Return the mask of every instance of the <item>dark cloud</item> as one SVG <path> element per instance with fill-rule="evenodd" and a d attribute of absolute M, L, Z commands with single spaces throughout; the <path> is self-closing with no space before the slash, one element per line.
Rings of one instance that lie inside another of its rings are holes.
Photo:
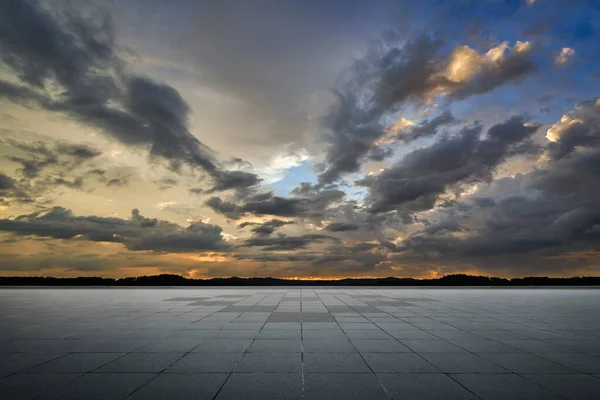
<path fill-rule="evenodd" d="M 444 110 L 440 115 L 429 120 L 425 120 L 419 124 L 408 129 L 406 133 L 399 133 L 399 139 L 409 142 L 420 138 L 435 135 L 440 127 L 458 122 L 456 120 L 449 110 Z"/>
<path fill-rule="evenodd" d="M 129 182 L 127 178 L 115 178 L 108 180 L 106 184 L 107 187 L 121 187 L 126 186 Z"/>
<path fill-rule="evenodd" d="M 245 222 L 239 225 L 240 228 L 243 228 L 247 226 L 255 226 L 250 230 L 258 236 L 268 236 L 274 233 L 277 228 L 294 223 L 293 221 L 288 221 L 273 219 L 262 223 Z"/>
<path fill-rule="evenodd" d="M 358 182 L 359 185 L 368 187 L 370 191 L 367 200 L 370 205 L 370 211 L 374 213 L 397 210 L 404 215 L 433 208 L 436 202 L 447 189 L 460 189 L 460 184 L 482 181 L 489 181 L 494 170 L 509 157 L 520 154 L 527 154 L 536 149 L 528 145 L 528 139 L 540 128 L 539 124 L 527 124 L 523 116 L 515 116 L 507 121 L 493 126 L 487 132 L 485 138 L 479 139 L 483 128 L 479 125 L 464 127 L 455 136 L 447 135 L 428 147 L 416 150 L 408 154 L 400 161 L 376 176 L 368 177 Z"/>
<path fill-rule="evenodd" d="M 548 262 L 564 258 L 562 266 L 569 265 L 570 254 L 596 250 L 600 239 L 600 190 L 596 182 L 600 169 L 600 143 L 596 139 L 600 134 L 600 106 L 595 100 L 581 103 L 552 127 L 548 132 L 555 141 L 548 146 L 549 155 L 556 155 L 556 148 L 564 150 L 559 157 L 549 157 L 546 163 L 528 173 L 496 180 L 473 196 L 469 196 L 445 209 L 437 209 L 434 215 L 435 222 L 412 234 L 391 250 L 398 253 L 396 260 L 443 260 L 454 263 L 467 262 L 478 264 L 508 262 L 520 259 L 524 262 L 534 262 L 531 257 L 550 257 Z M 496 129 L 495 136 L 499 136 L 501 131 Z M 577 141 L 577 152 L 572 146 Z"/>
<path fill-rule="evenodd" d="M 87 161 L 96 158 L 102 154 L 100 151 L 88 145 L 59 142 L 51 146 L 41 142 L 34 142 L 30 143 L 11 139 L 5 143 L 29 154 L 29 158 L 13 156 L 6 157 L 10 160 L 21 165 L 18 171 L 27 179 L 31 179 L 39 177 L 42 171 L 49 167 L 53 167 L 60 168 L 61 172 L 67 172 Z"/>
<path fill-rule="evenodd" d="M 548 136 L 553 142 L 549 144 L 549 155 L 554 159 L 559 159 L 567 156 L 575 151 L 579 148 L 596 148 L 600 143 L 600 107 L 598 99 L 595 99 L 578 103 L 575 108 L 564 116 L 562 120 L 553 125 L 548 132 Z"/>
<path fill-rule="evenodd" d="M 262 237 L 257 237 L 248 239 L 243 242 L 242 247 L 262 247 L 263 251 L 285 251 L 301 249 L 305 248 L 312 244 L 326 242 L 339 242 L 339 239 L 330 236 L 318 234 L 306 234 L 299 236 Z"/>
<path fill-rule="evenodd" d="M 334 222 L 329 224 L 324 228 L 324 229 L 328 231 L 335 232 L 339 232 L 354 231 L 360 229 L 360 225 L 352 223 L 344 222 Z"/>
<path fill-rule="evenodd" d="M 53 184 L 56 186 L 64 186 L 69 188 L 72 189 L 78 190 L 83 188 L 83 180 L 80 176 L 72 180 L 68 180 L 63 178 L 57 178 L 53 180 Z"/>
<path fill-rule="evenodd" d="M 112 217 L 84 216 L 76 216 L 70 210 L 60 207 L 54 207 L 45 213 L 39 212 L 19 216 L 13 219 L 0 219 L 0 230 L 8 232 L 21 236 L 34 236 L 58 239 L 82 239 L 99 242 L 121 243 L 130 250 L 147 250 L 159 252 L 190 252 L 211 250 L 218 251 L 228 250 L 229 246 L 223 239 L 220 226 L 195 222 L 185 227 L 165 221 L 143 217 L 137 209 L 132 210 L 132 216 L 129 220 Z"/>
<path fill-rule="evenodd" d="M 327 276 L 333 274 L 338 275 L 375 272 L 379 264 L 386 260 L 386 254 L 378 245 L 370 243 L 356 243 L 352 244 L 337 244 L 330 246 L 319 252 L 294 252 L 274 253 L 270 252 L 250 253 L 238 253 L 233 256 L 237 259 L 265 262 L 290 263 L 302 263 L 301 270 L 294 269 L 295 273 L 301 272 L 309 276 Z"/>
<path fill-rule="evenodd" d="M 0 190 L 6 190 L 11 189 L 15 187 L 15 180 L 9 176 L 5 175 L 4 174 L 0 172 Z"/>
<path fill-rule="evenodd" d="M 172 86 L 155 82 L 148 78 L 124 73 L 124 61 L 119 57 L 111 19 L 105 12 L 93 19 L 77 16 L 71 9 L 55 16 L 40 6 L 37 1 L 7 0 L 0 5 L 0 23 L 3 28 L 0 37 L 0 57 L 4 63 L 15 71 L 23 83 L 33 88 L 34 92 L 7 83 L 0 85 L 0 94 L 13 100 L 34 101 L 37 105 L 53 111 L 62 112 L 97 129 L 127 145 L 150 148 L 151 156 L 167 160 L 172 170 L 179 170 L 183 164 L 201 168 L 214 180 L 213 192 L 234 189 L 242 191 L 261 182 L 255 174 L 241 171 L 226 171 L 219 166 L 209 149 L 190 133 L 188 128 L 189 106 Z M 47 84 L 48 80 L 55 80 L 62 90 L 60 98 L 56 99 L 47 94 Z M 86 152 L 80 149 L 72 154 L 78 156 L 85 156 Z M 24 29 L 33 26 L 37 29 Z"/>
<path fill-rule="evenodd" d="M 358 60 L 342 77 L 332 94 L 329 109 L 319 120 L 319 127 L 329 145 L 326 154 L 326 170 L 319 175 L 319 184 L 323 185 L 337 181 L 345 173 L 357 172 L 366 157 L 379 161 L 388 155 L 385 149 L 379 148 L 377 142 L 389 133 L 387 120 L 408 107 L 419 109 L 432 96 L 443 95 L 447 102 L 465 99 L 472 96 L 486 93 L 502 85 L 514 82 L 536 70 L 532 60 L 533 46 L 526 44 L 517 44 L 510 50 L 501 43 L 496 50 L 502 53 L 492 64 L 475 51 L 465 46 L 457 46 L 450 54 L 446 53 L 442 42 L 424 34 L 408 40 L 401 46 L 385 45 L 373 48 L 364 58 Z M 433 134 L 441 126 L 453 122 L 453 116 L 446 110 L 440 115 L 415 127 L 409 134 L 401 138 L 406 141 Z M 457 77 L 450 75 L 455 63 L 462 63 L 469 74 Z"/>
<path fill-rule="evenodd" d="M 299 217 L 313 219 L 318 219 L 323 217 L 328 207 L 332 204 L 340 201 L 345 197 L 345 193 L 338 189 L 327 189 L 315 191 L 304 191 L 305 195 L 300 196 L 288 197 L 277 196 L 270 192 L 263 193 L 251 196 L 247 198 L 245 203 L 239 204 L 224 200 L 218 197 L 212 197 L 205 203 L 215 211 L 223 214 L 233 219 L 240 218 L 243 214 L 264 215 L 270 215 L 284 217 Z"/>

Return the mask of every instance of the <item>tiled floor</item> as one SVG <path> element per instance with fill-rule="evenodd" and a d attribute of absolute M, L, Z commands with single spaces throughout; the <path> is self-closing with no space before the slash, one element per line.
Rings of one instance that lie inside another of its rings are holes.
<path fill-rule="evenodd" d="M 0 396 L 1 400 L 56 399 L 219 399 L 403 399 L 528 399 L 600 399 L 600 289 L 545 289 L 241 288 L 30 289 L 0 288 Z"/>

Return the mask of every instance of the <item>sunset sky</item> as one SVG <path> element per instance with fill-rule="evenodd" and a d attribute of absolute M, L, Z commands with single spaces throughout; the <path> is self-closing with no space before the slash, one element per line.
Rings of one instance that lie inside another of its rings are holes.
<path fill-rule="evenodd" d="M 287 0 L 208 1 L 176 0 L 4 0 L 0 2 L 0 275 L 93 276 L 119 277 L 173 272 L 195 278 L 226 276 L 325 277 L 434 277 L 452 273 L 473 273 L 509 277 L 540 275 L 567 276 L 600 275 L 600 68 L 600 3 L 595 0 L 433 0 L 429 1 Z"/>

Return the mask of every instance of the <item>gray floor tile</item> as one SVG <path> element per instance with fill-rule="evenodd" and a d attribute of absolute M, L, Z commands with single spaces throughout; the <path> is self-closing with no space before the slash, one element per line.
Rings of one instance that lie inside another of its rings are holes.
<path fill-rule="evenodd" d="M 356 348 L 352 344 L 349 340 L 344 337 L 339 339 L 325 339 L 321 340 L 315 339 L 305 339 L 302 343 L 303 347 L 303 351 L 309 353 L 336 353 L 357 352 Z"/>
<path fill-rule="evenodd" d="M 256 339 L 249 348 L 248 351 L 258 353 L 300 353 L 302 348 L 300 340 L 290 339 Z"/>
<path fill-rule="evenodd" d="M 94 400 L 123 399 L 154 377 L 156 374 L 122 373 L 91 373 L 82 376 L 64 386 L 63 390 L 57 392 L 43 395 L 40 400 L 52 399 L 61 400 Z"/>
<path fill-rule="evenodd" d="M 237 372 L 296 372 L 300 373 L 302 369 L 302 363 L 301 354 L 297 353 L 271 353 L 246 353 L 235 370 Z"/>
<path fill-rule="evenodd" d="M 38 366 L 27 371 L 33 372 L 48 373 L 89 372 L 94 370 L 117 359 L 124 355 L 119 353 L 73 353 Z"/>
<path fill-rule="evenodd" d="M 351 342 L 357 349 L 360 353 L 399 353 L 412 352 L 412 350 L 407 347 L 403 344 L 395 340 L 387 340 L 355 339 Z"/>
<path fill-rule="evenodd" d="M 478 398 L 451 378 L 444 374 L 377 374 L 386 390 L 394 399 L 411 400 L 475 400 Z"/>
<path fill-rule="evenodd" d="M 481 357 L 494 363 L 514 373 L 574 373 L 575 371 L 567 367 L 531 354 L 502 354 L 493 353 L 489 354 L 481 354 Z"/>
<path fill-rule="evenodd" d="M 317 353 L 306 353 L 304 356 L 304 368 L 306 373 L 366 373 L 370 372 L 369 368 L 361 356 L 356 353 L 331 353 L 327 354 Z"/>
<path fill-rule="evenodd" d="M 324 373 L 320 374 L 307 374 L 305 377 L 305 394 L 304 399 L 309 400 L 328 400 L 332 399 L 359 400 L 367 399 L 371 400 L 386 400 L 390 398 L 377 379 L 373 374 L 327 374 Z"/>
<path fill-rule="evenodd" d="M 600 379 L 584 374 L 528 374 L 522 376 L 541 385 L 548 389 L 561 395 L 571 400 L 594 400 L 600 398 Z"/>
<path fill-rule="evenodd" d="M 187 372 L 200 373 L 232 372 L 234 368 L 239 362 L 244 354 L 242 353 L 192 353 L 187 354 L 167 368 L 166 372 L 178 372 L 183 373 Z"/>
<path fill-rule="evenodd" d="M 281 329 L 269 329 L 260 331 L 256 338 L 259 339 L 287 339 L 300 340 L 302 336 L 302 331 L 293 329 L 295 330 L 287 329 L 289 330 Z"/>
<path fill-rule="evenodd" d="M 217 396 L 216 400 L 262 399 L 281 400 L 302 399 L 302 382 L 301 375 L 296 373 L 234 373 L 229 378 Z"/>
<path fill-rule="evenodd" d="M 97 372 L 116 372 L 131 373 L 149 373 L 153 372 L 157 373 L 163 371 L 184 355 L 181 353 L 130 353 L 99 368 Z"/>
<path fill-rule="evenodd" d="M 22 371 L 48 362 L 65 356 L 65 354 L 60 354 L 54 353 L 50 354 L 38 353 L 0 353 L 0 372 L 12 373 Z"/>
<path fill-rule="evenodd" d="M 373 371 L 377 373 L 440 373 L 440 370 L 435 367 L 430 363 L 418 355 L 410 353 L 366 353 L 362 355 Z"/>
<path fill-rule="evenodd" d="M 413 351 L 417 353 L 467 353 L 467 351 L 444 340 L 438 339 L 434 339 L 432 340 L 400 340 L 401 342 Z"/>
<path fill-rule="evenodd" d="M 600 357 L 583 354 L 544 354 L 539 356 L 544 358 L 573 369 L 580 372 L 587 373 L 600 373 Z"/>
<path fill-rule="evenodd" d="M 121 399 L 129 394 L 132 399 L 245 399 L 300 398 L 303 366 L 306 398 L 349 399 L 389 398 L 380 382 L 385 380 L 389 391 L 395 399 L 473 398 L 469 390 L 481 399 L 596 399 L 600 377 L 600 291 L 591 289 L 515 289 L 327 288 L 237 288 L 51 289 L 0 289 L 0 399 L 39 399 Z M 179 297 L 193 301 L 163 301 Z M 149 372 L 99 372 L 108 370 Z"/>
<path fill-rule="evenodd" d="M 193 349 L 192 352 L 213 352 L 217 353 L 226 352 L 235 352 L 233 353 L 245 352 L 249 348 L 253 341 L 253 339 L 228 339 L 222 338 L 212 337 Z"/>
<path fill-rule="evenodd" d="M 390 335 L 382 330 L 346 330 L 345 332 L 348 338 L 352 340 L 358 339 L 367 340 L 371 339 L 372 340 L 387 340 L 394 339 Z"/>
<path fill-rule="evenodd" d="M 145 385 L 126 398 L 128 400 L 153 400 L 157 399 L 164 400 L 212 400 L 227 378 L 228 374 L 218 374 L 214 373 L 206 374 L 184 373 L 161 373 Z"/>
<path fill-rule="evenodd" d="M 450 376 L 477 396 L 484 400 L 497 400 L 516 399 L 539 400 L 557 400 L 565 398 L 535 383 L 520 376 L 512 374 L 458 374 Z"/>
<path fill-rule="evenodd" d="M 470 352 L 477 353 L 500 353 L 504 354 L 511 353 L 522 353 L 522 351 L 513 347 L 491 340 L 487 339 L 483 339 L 479 340 L 475 339 L 448 339 L 448 343 L 449 342 L 457 346 Z"/>
<path fill-rule="evenodd" d="M 439 354 L 430 353 L 428 354 L 423 354 L 422 357 L 445 373 L 483 373 L 487 374 L 494 373 L 508 373 L 511 372 L 495 364 L 476 355 L 467 353 L 463 354 L 451 354 L 453 353 Z"/>
<path fill-rule="evenodd" d="M 0 380 L 0 397 L 4 400 L 31 400 L 43 395 L 46 395 L 64 390 L 65 385 L 79 377 L 81 373 L 59 373 L 61 374 L 49 373 L 45 374 L 35 373 L 30 374 L 24 373 L 20 373 Z"/>
<path fill-rule="evenodd" d="M 203 340 L 182 338 L 178 339 L 172 338 L 166 338 L 153 341 L 142 347 L 136 350 L 136 352 L 149 353 L 185 353 L 190 351 L 199 345 L 203 342 Z"/>

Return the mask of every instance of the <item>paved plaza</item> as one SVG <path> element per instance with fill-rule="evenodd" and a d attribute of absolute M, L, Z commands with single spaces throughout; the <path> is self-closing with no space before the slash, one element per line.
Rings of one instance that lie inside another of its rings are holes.
<path fill-rule="evenodd" d="M 0 289 L 0 396 L 1 400 L 56 399 L 185 399 L 262 399 L 395 399 L 400 400 L 457 399 L 600 399 L 600 290 L 591 289 L 325 288 L 124 288 L 106 289 L 12 288 Z"/>

